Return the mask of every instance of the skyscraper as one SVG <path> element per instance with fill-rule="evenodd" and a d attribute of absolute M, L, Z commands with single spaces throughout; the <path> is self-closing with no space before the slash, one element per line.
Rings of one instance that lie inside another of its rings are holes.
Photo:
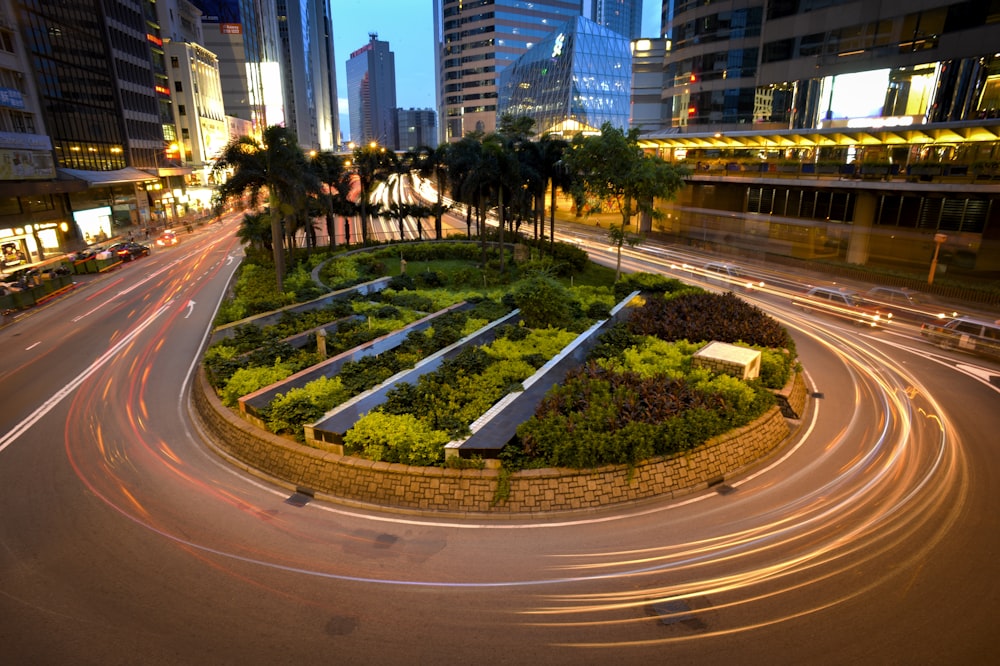
<path fill-rule="evenodd" d="M 267 125 L 284 124 L 284 109 L 275 0 L 190 0 L 202 13 L 204 47 L 219 57 L 219 67 L 226 114 L 252 123 L 255 131 L 259 133 Z"/>
<path fill-rule="evenodd" d="M 588 0 L 590 7 L 588 18 L 597 23 L 622 35 L 631 40 L 640 38 L 642 29 L 642 0 Z"/>
<path fill-rule="evenodd" d="M 378 33 L 370 33 L 369 42 L 352 53 L 346 65 L 348 98 L 351 132 L 351 140 L 357 143 L 375 141 L 388 148 L 396 149 L 398 145 L 396 118 L 396 95 L 394 55 L 387 42 L 378 40 Z"/>
<path fill-rule="evenodd" d="M 328 0 L 276 0 L 281 51 L 283 97 L 285 106 L 285 126 L 296 134 L 299 145 L 306 149 L 332 150 L 339 141 L 339 129 L 333 46 L 333 37 Z"/>
<path fill-rule="evenodd" d="M 538 0 L 528 3 L 518 0 L 435 0 L 435 67 L 437 75 L 436 97 L 441 141 L 456 141 L 471 131 L 489 132 L 496 128 L 497 117 L 497 87 L 499 74 L 530 48 L 572 17 L 582 15 L 582 0 Z"/>

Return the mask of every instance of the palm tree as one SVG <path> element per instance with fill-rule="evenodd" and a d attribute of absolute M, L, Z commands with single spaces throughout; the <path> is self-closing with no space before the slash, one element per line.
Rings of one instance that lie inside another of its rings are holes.
<path fill-rule="evenodd" d="M 550 247 L 554 245 L 554 226 L 556 203 L 556 187 L 562 189 L 564 193 L 570 190 L 572 186 L 572 179 L 569 171 L 564 166 L 563 158 L 570 145 L 566 140 L 547 133 L 537 142 L 539 149 L 538 171 L 545 183 L 545 188 L 551 191 L 549 215 L 549 227 Z M 542 196 L 544 200 L 544 190 Z"/>
<path fill-rule="evenodd" d="M 358 203 L 360 210 L 361 237 L 363 245 L 368 243 L 368 221 L 372 205 L 370 198 L 376 184 L 385 180 L 387 176 L 387 167 L 388 153 L 384 147 L 380 147 L 374 142 L 356 148 L 353 155 L 353 164 L 360 187 Z"/>
<path fill-rule="evenodd" d="M 394 201 L 389 205 L 389 210 L 395 212 L 400 237 L 400 241 L 404 240 L 404 219 L 412 214 L 409 212 L 410 204 L 404 200 L 404 187 L 407 182 L 412 190 L 412 173 L 419 155 L 412 151 L 407 151 L 401 156 L 391 152 L 387 153 L 384 168 L 386 175 L 386 182 L 395 185 Z M 418 220 L 418 238 L 422 237 Z"/>
<path fill-rule="evenodd" d="M 466 204 L 466 218 L 467 236 L 471 239 L 472 210 L 475 206 L 479 234 L 483 233 L 482 221 L 483 215 L 483 207 L 481 169 L 483 157 L 482 133 L 471 132 L 448 148 L 448 178 L 452 198 Z"/>
<path fill-rule="evenodd" d="M 332 152 L 324 151 L 313 156 L 309 163 L 310 168 L 322 186 L 318 194 L 325 216 L 325 223 L 330 247 L 336 247 L 336 214 L 344 208 L 343 203 L 349 191 L 349 176 L 343 158 Z"/>
<path fill-rule="evenodd" d="M 443 235 L 442 220 L 442 215 L 451 207 L 443 202 L 443 196 L 448 174 L 448 157 L 450 144 L 442 144 L 435 148 L 427 146 L 418 147 L 418 157 L 416 165 L 419 175 L 423 178 L 433 178 L 435 182 L 436 196 L 436 202 L 429 208 L 435 218 L 435 238 L 440 241 Z"/>
<path fill-rule="evenodd" d="M 244 215 L 239 228 L 236 233 L 237 238 L 245 245 L 255 250 L 271 253 L 272 249 L 270 231 L 270 221 L 269 216 L 259 212 L 249 212 Z"/>
<path fill-rule="evenodd" d="M 304 154 L 298 145 L 294 133 L 281 126 L 270 126 L 265 129 L 259 141 L 252 137 L 244 136 L 229 142 L 213 166 L 213 173 L 220 175 L 229 172 L 229 177 L 217 188 L 214 198 L 214 207 L 218 211 L 231 199 L 249 196 L 251 205 L 257 207 L 265 191 L 267 195 L 271 229 L 271 243 L 279 293 L 282 289 L 285 266 L 284 225 L 295 218 L 297 206 L 303 209 L 307 193 L 317 189 L 315 177 L 308 171 Z"/>

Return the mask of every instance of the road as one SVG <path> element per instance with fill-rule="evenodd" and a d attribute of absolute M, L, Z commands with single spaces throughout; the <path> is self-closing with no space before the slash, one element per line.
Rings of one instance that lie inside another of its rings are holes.
<path fill-rule="evenodd" d="M 782 453 L 726 486 L 682 499 L 537 520 L 447 520 L 296 497 L 288 490 L 241 471 L 215 454 L 190 417 L 187 398 L 194 366 L 239 254 L 231 220 L 86 285 L 74 294 L 1 331 L 3 404 L 0 420 L 0 639 L 7 664 L 264 664 L 669 663 L 696 664 L 991 663 L 1000 644 L 994 615 L 1000 596 L 995 560 L 1000 544 L 996 505 L 999 366 L 928 346 L 908 331 L 863 331 L 792 310 L 778 294 L 750 295 L 790 325 L 816 397 L 810 417 Z M 627 262 L 665 262 L 651 253 Z"/>

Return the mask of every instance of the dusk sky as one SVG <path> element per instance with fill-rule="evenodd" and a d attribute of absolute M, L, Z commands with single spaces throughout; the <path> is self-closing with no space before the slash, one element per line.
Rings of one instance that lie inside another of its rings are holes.
<path fill-rule="evenodd" d="M 344 141 L 349 140 L 350 128 L 347 103 L 346 80 L 346 63 L 351 53 L 368 43 L 368 33 L 375 32 L 381 41 L 387 41 L 395 56 L 397 95 L 397 106 L 404 108 L 435 108 L 434 63 L 433 3 L 429 0 L 331 0 L 341 129 Z M 660 0 L 644 0 L 643 36 L 655 36 L 658 32 Z"/>

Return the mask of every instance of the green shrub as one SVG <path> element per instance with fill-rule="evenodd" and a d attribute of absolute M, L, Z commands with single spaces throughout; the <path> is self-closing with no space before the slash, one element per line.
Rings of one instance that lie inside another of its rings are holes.
<path fill-rule="evenodd" d="M 792 355 L 788 350 L 780 349 L 771 349 L 756 347 L 761 353 L 760 382 L 769 389 L 778 390 L 782 389 L 792 377 L 794 360 Z"/>
<path fill-rule="evenodd" d="M 528 328 L 570 328 L 574 318 L 570 304 L 573 300 L 568 290 L 555 280 L 541 277 L 536 277 L 520 281 L 512 288 L 510 295 L 513 302 L 521 311 L 521 317 Z"/>
<path fill-rule="evenodd" d="M 315 422 L 331 409 L 349 398 L 350 394 L 338 377 L 332 378 L 322 377 L 299 388 L 292 388 L 285 394 L 278 394 L 266 410 L 268 430 L 278 434 L 291 434 L 301 442 L 303 438 L 304 425 Z"/>
<path fill-rule="evenodd" d="M 451 440 L 446 433 L 434 430 L 419 419 L 409 414 L 389 414 L 377 411 L 373 411 L 359 419 L 345 435 L 344 440 L 345 450 L 372 460 L 403 464 L 428 466 L 437 464 L 444 459 L 444 446 Z"/>
<path fill-rule="evenodd" d="M 670 342 L 651 337 L 638 338 L 633 345 L 624 349 L 618 355 L 597 360 L 602 367 L 617 372 L 635 372 L 642 378 L 658 377 L 677 379 L 687 374 L 691 368 L 691 359 L 702 345 L 690 343 L 685 340 Z"/>
<path fill-rule="evenodd" d="M 636 372 L 607 369 L 596 363 L 588 363 L 584 367 L 571 371 L 562 383 L 552 388 L 539 404 L 533 417 L 520 425 L 517 430 L 520 459 L 543 460 L 554 466 L 583 468 L 609 464 L 626 464 L 632 466 L 655 455 L 665 455 L 688 450 L 721 433 L 750 422 L 774 404 L 774 397 L 758 383 L 748 383 L 723 375 L 713 377 L 707 370 L 697 370 L 675 379 L 658 376 L 645 377 Z"/>
<path fill-rule="evenodd" d="M 689 291 L 695 289 L 674 278 L 670 278 L 659 274 L 639 272 L 623 274 L 614 286 L 614 300 L 619 301 L 632 292 L 637 290 L 645 294 L 661 294 Z"/>
<path fill-rule="evenodd" d="M 220 392 L 220 398 L 227 407 L 235 407 L 241 397 L 282 380 L 291 375 L 294 371 L 286 365 L 279 363 L 271 366 L 239 368 L 228 379 Z"/>

